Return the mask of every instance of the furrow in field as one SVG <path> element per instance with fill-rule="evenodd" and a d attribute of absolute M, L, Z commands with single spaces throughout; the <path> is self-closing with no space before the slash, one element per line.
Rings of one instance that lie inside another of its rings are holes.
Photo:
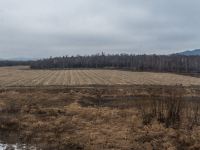
<path fill-rule="evenodd" d="M 48 78 L 51 78 L 52 74 L 52 71 L 48 70 L 44 72 L 43 73 L 40 77 L 40 79 L 38 83 L 36 84 L 39 85 L 48 85 L 48 82 L 46 82 L 50 79 Z"/>
<path fill-rule="evenodd" d="M 56 76 L 57 76 L 55 80 L 54 85 L 63 85 L 63 81 L 64 73 L 63 75 L 64 71 L 63 70 L 59 70 L 61 71 L 58 71 Z"/>
<path fill-rule="evenodd" d="M 99 76 L 103 78 L 107 84 L 108 82 L 109 85 L 116 84 L 122 84 L 122 80 L 121 76 L 118 76 L 118 73 L 113 70 L 112 71 L 108 70 L 97 70 Z"/>
<path fill-rule="evenodd" d="M 93 69 L 87 70 L 27 70 L 11 67 L 13 68 L 0 68 L 0 87 L 9 86 L 36 86 L 59 85 L 96 85 L 108 85 L 127 84 L 125 85 L 137 84 L 144 85 L 142 84 L 151 85 L 172 85 L 181 84 L 186 86 L 191 85 L 200 85 L 200 79 L 198 78 L 180 75 L 177 75 L 169 73 L 163 73 L 141 72 L 122 71 L 114 70 L 91 70 Z"/>
<path fill-rule="evenodd" d="M 95 84 L 104 85 L 108 85 L 112 83 L 110 81 L 106 81 L 105 77 L 100 75 L 100 72 L 97 70 L 90 70 L 90 71 L 95 79 L 96 80 Z"/>
<path fill-rule="evenodd" d="M 75 85 L 75 76 L 74 78 L 73 70 L 69 70 L 70 74 L 70 78 L 71 80 L 70 85 Z"/>
<path fill-rule="evenodd" d="M 40 79 L 43 73 L 43 71 L 39 70 L 36 70 L 32 71 L 36 73 L 33 75 L 32 76 L 32 77 L 29 82 L 28 85 L 36 86 L 38 81 L 38 79 Z"/>
<path fill-rule="evenodd" d="M 49 73 L 49 77 L 44 80 L 43 81 L 43 85 L 48 86 L 48 85 L 52 85 L 52 83 L 53 83 L 55 79 L 54 80 L 55 76 L 53 75 L 57 73 L 54 71 L 50 71 Z"/>
<path fill-rule="evenodd" d="M 69 85 L 67 86 L 71 85 L 71 79 L 70 70 L 66 70 L 65 73 L 65 85 Z"/>
<path fill-rule="evenodd" d="M 142 80 L 143 81 L 142 77 L 141 76 L 137 76 L 137 74 L 129 74 L 129 72 L 124 71 L 114 71 L 117 73 L 118 72 L 118 75 L 116 75 L 122 77 L 123 84 L 138 84 L 138 81 L 140 84 Z"/>
<path fill-rule="evenodd" d="M 34 84 L 35 86 L 39 86 L 42 85 L 42 80 L 43 82 L 46 77 L 47 75 L 48 77 L 49 71 L 41 71 L 38 77 L 34 80 Z"/>
<path fill-rule="evenodd" d="M 79 84 L 82 85 L 89 85 L 88 79 L 86 73 L 85 75 L 84 70 L 77 70 L 77 75 L 79 80 Z"/>
<path fill-rule="evenodd" d="M 66 81 L 70 79 L 67 77 L 67 73 L 65 69 L 63 72 L 63 84 L 61 85 L 67 85 L 68 83 L 68 81 Z"/>
<path fill-rule="evenodd" d="M 90 70 L 83 70 L 82 72 L 85 78 L 84 77 L 85 81 L 84 80 L 85 84 L 91 85 L 95 84 L 95 79 Z"/>
<path fill-rule="evenodd" d="M 73 70 L 73 74 L 72 75 L 74 76 L 75 82 L 74 81 L 75 85 L 80 85 L 80 77 L 77 72 L 77 70 Z"/>
<path fill-rule="evenodd" d="M 14 80 L 11 84 L 10 82 L 10 86 L 28 86 L 33 85 L 29 83 L 33 80 L 32 79 L 37 75 L 37 72 L 35 71 L 26 71 L 22 70 L 24 71 L 19 72 L 19 74 L 15 74 L 15 82 Z"/>
<path fill-rule="evenodd" d="M 13 71 L 13 74 L 9 76 L 4 79 L 6 81 L 3 83 L 7 85 L 5 86 L 15 86 L 19 85 L 20 82 L 23 83 L 21 82 L 25 79 L 24 78 L 26 75 L 24 71 L 18 72 L 20 71 Z"/>
<path fill-rule="evenodd" d="M 88 73 L 87 73 L 90 77 L 91 78 L 90 81 L 92 84 L 97 84 L 101 83 L 101 82 L 91 70 L 87 70 Z"/>
<path fill-rule="evenodd" d="M 61 74 L 60 75 L 61 85 L 65 85 L 65 70 L 62 70 Z"/>
<path fill-rule="evenodd" d="M 120 76 L 119 72 L 118 72 L 114 70 L 113 71 L 107 70 L 109 71 L 103 71 L 104 73 L 105 79 L 107 80 L 112 84 L 124 84 L 125 82 L 125 80 L 122 75 L 124 74 L 121 74 Z"/>

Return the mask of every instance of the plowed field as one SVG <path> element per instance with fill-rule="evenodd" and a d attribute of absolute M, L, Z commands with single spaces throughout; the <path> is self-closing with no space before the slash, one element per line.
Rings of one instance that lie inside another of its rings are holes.
<path fill-rule="evenodd" d="M 181 84 L 184 86 L 196 85 L 200 85 L 200 78 L 193 77 L 168 73 L 161 73 L 139 72 L 124 71 L 116 70 L 106 70 L 102 69 L 94 70 L 96 69 L 80 70 L 81 69 L 73 70 L 32 70 L 25 67 L 2 67 L 0 70 L 0 87 L 17 86 L 51 86 L 55 85 L 60 86 L 58 85 L 68 86 L 91 85 L 177 85 Z"/>

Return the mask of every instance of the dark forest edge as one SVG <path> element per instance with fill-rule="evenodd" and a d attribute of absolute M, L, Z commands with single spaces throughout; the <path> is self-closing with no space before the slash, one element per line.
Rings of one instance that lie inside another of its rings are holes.
<path fill-rule="evenodd" d="M 94 68 L 98 69 L 105 68 L 110 69 L 123 69 L 135 71 L 147 71 L 164 72 L 187 73 L 200 73 L 200 56 L 195 56 L 173 55 L 138 55 L 120 54 L 106 55 L 103 53 L 101 54 L 92 55 L 86 56 L 70 56 L 56 57 L 52 57 L 35 61 L 0 61 L 0 66 L 7 66 L 24 65 L 28 65 L 33 69 L 56 69 L 79 68 Z"/>
<path fill-rule="evenodd" d="M 195 56 L 173 55 L 132 55 L 124 54 L 106 55 L 104 53 L 100 54 L 99 54 L 87 56 L 70 56 L 57 57 L 39 60 L 31 63 L 31 68 L 34 69 L 56 69 L 77 68 L 107 68 L 122 69 L 126 69 L 134 71 L 146 71 L 167 72 L 171 72 L 192 73 L 199 73 L 200 71 L 200 56 Z"/>
<path fill-rule="evenodd" d="M 4 67 L 19 66 L 32 66 L 30 65 L 34 62 L 32 61 L 21 61 L 15 60 L 17 61 L 13 60 L 0 60 L 0 67 Z"/>

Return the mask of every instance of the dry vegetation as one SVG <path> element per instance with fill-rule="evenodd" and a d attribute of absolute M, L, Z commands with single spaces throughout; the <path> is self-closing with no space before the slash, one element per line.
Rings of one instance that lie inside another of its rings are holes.
<path fill-rule="evenodd" d="M 174 85 L 181 84 L 185 86 L 196 85 L 200 85 L 200 81 L 199 78 L 192 77 L 188 76 L 178 75 L 167 73 L 161 73 L 139 72 L 122 71 L 116 70 L 96 70 L 92 69 L 88 70 L 31 70 L 26 67 L 2 67 L 0 70 L 0 87 L 11 86 L 49 86 L 56 85 L 63 86 L 98 85 L 117 85 L 115 84 L 122 85 Z"/>
<path fill-rule="evenodd" d="M 171 150 L 196 150 L 200 149 L 200 82 L 199 78 L 181 75 L 177 75 L 168 73 L 159 73 L 137 72 L 110 70 L 36 70 L 31 70 L 26 67 L 2 67 L 0 71 L 0 141 L 10 144 L 17 143 L 25 143 L 40 149 L 48 150 L 55 149 L 65 150 L 68 149 L 72 150 L 83 149 L 89 150 L 98 149 L 114 149 L 125 150 L 129 149 L 136 150 L 142 149 L 153 150 L 162 150 L 166 149 Z"/>
<path fill-rule="evenodd" d="M 188 150 L 186 149 L 197 150 L 200 148 L 200 112 L 199 108 L 200 104 L 198 96 L 200 92 L 198 87 L 189 88 L 175 86 L 171 87 L 165 86 L 133 86 L 129 87 L 81 88 L 31 89 L 23 89 L 1 90 L 0 97 L 0 128 L 1 134 L 0 138 L 7 137 L 7 139 L 16 137 L 17 141 L 31 144 L 43 149 L 71 149 L 86 149 L 91 150 L 98 149 L 116 149 L 125 150 L 129 149 L 136 150 L 166 150 Z M 17 134 L 17 137 L 13 134 Z"/>

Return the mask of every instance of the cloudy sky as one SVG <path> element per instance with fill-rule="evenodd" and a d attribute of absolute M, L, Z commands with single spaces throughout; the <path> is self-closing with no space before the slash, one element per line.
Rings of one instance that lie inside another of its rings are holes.
<path fill-rule="evenodd" d="M 38 58 L 63 55 L 92 54 L 103 51 L 107 53 L 132 53 L 139 54 L 148 53 L 167 54 L 184 50 L 200 48 L 200 0 L 0 0 L 0 58 L 14 58 L 19 57 Z"/>

